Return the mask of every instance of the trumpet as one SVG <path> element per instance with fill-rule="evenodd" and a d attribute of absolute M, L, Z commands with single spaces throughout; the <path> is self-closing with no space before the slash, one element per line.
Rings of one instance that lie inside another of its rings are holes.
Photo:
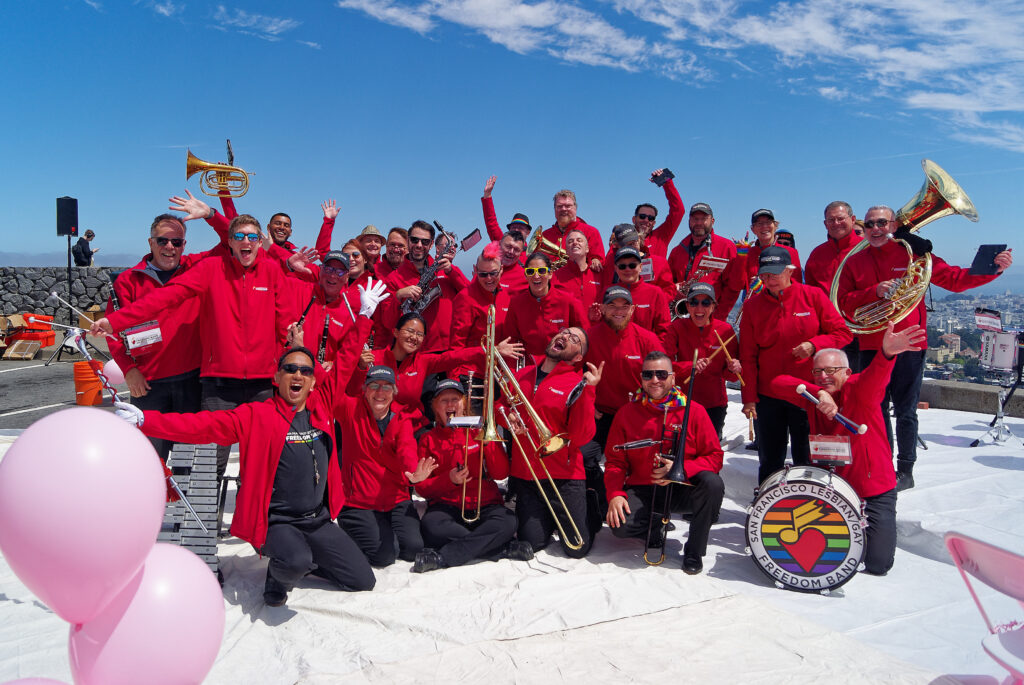
<path fill-rule="evenodd" d="M 249 183 L 248 174 L 241 168 L 225 164 L 210 163 L 200 159 L 187 150 L 186 173 L 186 180 L 197 173 L 202 173 L 199 180 L 201 192 L 209 196 L 238 198 L 247 194 Z"/>

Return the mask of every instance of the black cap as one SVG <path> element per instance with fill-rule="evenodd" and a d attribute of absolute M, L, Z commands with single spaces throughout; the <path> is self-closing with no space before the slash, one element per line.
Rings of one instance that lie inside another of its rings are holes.
<path fill-rule="evenodd" d="M 690 209 L 690 213 L 691 215 L 696 212 L 702 212 L 712 217 L 714 216 L 713 212 L 711 208 L 707 203 L 700 202 L 692 205 Z"/>
<path fill-rule="evenodd" d="M 603 304 L 608 304 L 616 299 L 625 299 L 630 305 L 634 302 L 630 291 L 626 288 L 622 286 L 611 286 L 605 291 L 603 299 Z"/>
<path fill-rule="evenodd" d="M 339 261 L 343 264 L 346 271 L 349 269 L 349 257 L 340 250 L 332 250 L 325 255 L 322 260 L 322 264 L 326 265 L 328 261 L 335 260 Z"/>
<path fill-rule="evenodd" d="M 394 370 L 390 366 L 384 365 L 373 365 L 367 371 L 364 385 L 368 385 L 372 382 L 387 382 L 392 384 L 396 384 L 396 378 Z"/>
<path fill-rule="evenodd" d="M 686 297 L 689 299 L 696 295 L 705 295 L 711 298 L 713 302 L 717 302 L 714 287 L 708 283 L 699 281 L 692 284 L 688 289 Z"/>
<path fill-rule="evenodd" d="M 621 245 L 639 240 L 639 234 L 633 224 L 622 223 L 613 227 L 613 234 L 618 244 Z"/>
<path fill-rule="evenodd" d="M 638 260 L 642 259 L 640 252 L 636 249 L 631 247 L 624 247 L 619 249 L 615 252 L 615 256 L 614 260 L 616 263 L 625 257 L 632 257 Z"/>
<path fill-rule="evenodd" d="M 757 210 L 752 214 L 751 219 L 752 225 L 759 217 L 766 216 L 775 222 L 775 218 L 773 213 L 771 210 L 762 208 Z"/>
<path fill-rule="evenodd" d="M 772 245 L 763 249 L 759 257 L 759 267 L 758 274 L 780 274 L 791 266 L 791 259 L 789 251 L 782 247 Z"/>
<path fill-rule="evenodd" d="M 524 232 L 528 234 L 532 231 L 532 227 L 529 221 L 528 216 L 522 213 L 516 213 L 513 217 L 512 221 L 505 226 L 509 230 L 515 230 L 522 233 Z"/>
<path fill-rule="evenodd" d="M 450 378 L 445 378 L 435 383 L 431 396 L 431 398 L 435 398 L 446 390 L 454 390 L 465 396 L 465 389 L 462 384 L 455 380 Z"/>

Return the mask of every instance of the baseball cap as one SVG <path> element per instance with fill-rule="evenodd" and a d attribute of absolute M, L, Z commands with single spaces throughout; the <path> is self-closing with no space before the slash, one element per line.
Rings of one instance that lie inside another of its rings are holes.
<path fill-rule="evenodd" d="M 711 298 L 711 300 L 717 303 L 714 287 L 710 284 L 705 282 L 696 282 L 689 287 L 686 296 L 688 300 L 696 295 L 705 295 Z"/>
<path fill-rule="evenodd" d="M 762 251 L 759 257 L 759 269 L 758 274 L 780 274 L 791 266 L 791 260 L 789 252 L 785 248 L 773 245 L 766 248 Z"/>
<path fill-rule="evenodd" d="M 396 384 L 396 379 L 394 370 L 390 366 L 384 365 L 372 365 L 367 371 L 364 386 L 374 382 L 384 382 Z"/>
<path fill-rule="evenodd" d="M 603 303 L 606 304 L 610 303 L 616 299 L 625 299 L 629 304 L 633 303 L 632 295 L 628 289 L 622 286 L 611 286 L 604 292 Z"/>
<path fill-rule="evenodd" d="M 711 208 L 707 203 L 699 202 L 691 205 L 690 212 L 691 215 L 696 212 L 702 212 L 712 217 L 714 216 L 713 212 Z"/>
<path fill-rule="evenodd" d="M 773 213 L 771 210 L 762 208 L 757 210 L 752 214 L 751 219 L 751 223 L 754 223 L 759 217 L 766 216 L 773 221 L 776 221 Z"/>

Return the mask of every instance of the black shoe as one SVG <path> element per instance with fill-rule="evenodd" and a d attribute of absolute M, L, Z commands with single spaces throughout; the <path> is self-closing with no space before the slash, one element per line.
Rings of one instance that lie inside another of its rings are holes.
<path fill-rule="evenodd" d="M 683 557 L 682 570 L 689 575 L 695 575 L 701 573 L 703 567 L 702 558 L 688 554 Z"/>
<path fill-rule="evenodd" d="M 416 554 L 413 566 L 411 571 L 415 573 L 422 573 L 445 567 L 440 553 L 432 549 L 426 548 Z"/>
<path fill-rule="evenodd" d="M 664 527 L 665 532 L 670 532 L 676 530 L 676 526 L 673 521 L 669 521 Z M 686 519 L 686 515 L 683 515 L 684 520 L 692 520 L 692 514 L 690 519 Z"/>
<path fill-rule="evenodd" d="M 745 446 L 745 450 L 752 451 L 757 451 L 758 449 L 758 444 L 756 440 L 749 443 Z"/>
<path fill-rule="evenodd" d="M 914 487 L 915 483 L 912 474 L 907 472 L 897 472 L 897 484 L 896 489 L 898 493 Z"/>
<path fill-rule="evenodd" d="M 263 597 L 265 604 L 269 607 L 280 607 L 286 604 L 288 592 L 284 585 L 279 582 L 271 576 L 268 570 Z"/>
<path fill-rule="evenodd" d="M 502 556 L 509 559 L 521 561 L 526 561 L 531 560 L 534 556 L 534 551 L 532 546 L 529 542 L 516 540 L 512 540 L 507 545 Z"/>

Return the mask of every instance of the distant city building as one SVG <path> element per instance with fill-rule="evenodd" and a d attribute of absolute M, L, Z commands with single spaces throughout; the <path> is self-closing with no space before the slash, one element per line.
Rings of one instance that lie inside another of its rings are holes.
<path fill-rule="evenodd" d="M 943 364 L 954 358 L 955 356 L 951 349 L 945 346 L 934 348 L 929 348 L 926 353 L 926 361 L 938 364 Z"/>
<path fill-rule="evenodd" d="M 955 356 L 959 354 L 961 341 L 960 336 L 952 333 L 948 333 L 939 337 L 944 342 L 946 347 L 950 348 Z"/>

